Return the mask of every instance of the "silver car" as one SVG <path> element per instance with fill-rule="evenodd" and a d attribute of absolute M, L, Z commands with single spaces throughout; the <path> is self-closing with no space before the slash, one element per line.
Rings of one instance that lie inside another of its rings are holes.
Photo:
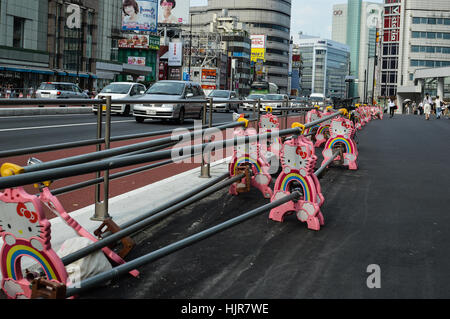
<path fill-rule="evenodd" d="M 204 103 L 173 103 L 169 102 L 165 103 L 158 103 L 145 102 L 139 105 L 139 100 L 153 100 L 157 101 L 184 100 L 205 100 L 205 95 L 201 87 L 198 83 L 187 81 L 179 81 L 163 80 L 155 83 L 146 91 L 144 95 L 136 99 L 138 104 L 134 104 L 133 114 L 137 122 L 142 123 L 146 118 L 153 119 L 165 119 L 174 120 L 179 124 L 183 124 L 186 118 L 202 119 L 203 114 Z"/>
<path fill-rule="evenodd" d="M 223 109 L 226 112 L 230 112 L 230 110 L 235 110 L 233 111 L 238 112 L 239 108 L 239 104 L 237 103 L 230 103 L 227 101 L 232 100 L 238 100 L 236 93 L 234 91 L 226 90 L 213 90 L 209 95 L 213 100 L 213 111 L 219 110 Z"/>
<path fill-rule="evenodd" d="M 40 86 L 36 92 L 36 98 L 51 99 L 87 99 L 90 97 L 80 89 L 77 85 L 73 83 L 63 82 L 43 82 Z"/>
<path fill-rule="evenodd" d="M 104 87 L 101 91 L 95 98 L 98 99 L 102 99 L 110 95 L 112 100 L 127 99 L 138 97 L 143 95 L 146 91 L 146 87 L 142 84 L 130 82 L 113 82 L 108 85 Z M 113 103 L 111 106 L 111 113 L 119 113 L 123 115 L 129 115 L 133 110 L 133 105 L 129 104 Z M 98 106 L 93 104 L 92 111 L 96 114 L 98 110 Z M 106 110 L 106 106 L 104 104 L 102 107 L 104 112 Z"/>

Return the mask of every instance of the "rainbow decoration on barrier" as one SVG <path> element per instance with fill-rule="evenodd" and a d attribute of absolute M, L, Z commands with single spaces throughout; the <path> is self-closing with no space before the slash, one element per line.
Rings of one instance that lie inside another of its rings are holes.
<path fill-rule="evenodd" d="M 241 165 L 246 163 L 250 163 L 254 168 L 254 171 L 257 173 L 261 173 L 262 171 L 261 164 L 256 160 L 248 156 L 244 156 L 246 157 L 241 157 L 238 159 L 236 161 L 234 165 L 233 171 L 236 172 L 236 168 Z"/>
<path fill-rule="evenodd" d="M 299 174 L 295 173 L 291 173 L 287 175 L 286 175 L 281 183 L 281 185 L 280 189 L 285 192 L 289 191 L 288 186 L 294 181 L 298 182 L 302 187 L 304 192 L 304 200 L 308 201 L 312 201 L 312 188 L 309 182 L 304 177 Z"/>
<path fill-rule="evenodd" d="M 17 275 L 20 270 L 20 258 L 25 257 L 29 257 L 35 260 L 43 269 L 46 275 L 47 279 L 61 281 L 62 279 L 59 275 L 57 270 L 51 259 L 43 252 L 39 251 L 30 245 L 28 241 L 17 239 L 14 246 L 5 246 L 2 252 L 1 269 L 5 271 L 3 275 L 4 277 L 11 278 L 15 280 L 20 280 L 21 275 Z"/>
<path fill-rule="evenodd" d="M 354 146 L 351 145 L 354 143 L 352 143 L 347 139 L 343 137 L 338 137 L 334 138 L 330 138 L 327 142 L 325 148 L 325 149 L 330 148 L 330 149 L 338 143 L 341 143 L 345 145 L 347 153 L 354 153 Z"/>

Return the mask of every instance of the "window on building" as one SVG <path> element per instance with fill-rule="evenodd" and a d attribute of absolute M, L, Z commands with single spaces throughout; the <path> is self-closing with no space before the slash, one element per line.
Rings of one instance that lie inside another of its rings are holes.
<path fill-rule="evenodd" d="M 24 32 L 24 27 L 25 19 L 23 18 L 18 17 L 14 17 L 13 26 L 13 47 L 18 48 L 23 48 Z"/>

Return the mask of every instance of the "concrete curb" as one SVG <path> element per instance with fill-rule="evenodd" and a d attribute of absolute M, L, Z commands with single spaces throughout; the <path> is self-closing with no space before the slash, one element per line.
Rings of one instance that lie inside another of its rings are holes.
<path fill-rule="evenodd" d="M 37 107 L 15 108 L 0 108 L 0 116 L 13 116 L 34 115 L 44 115 L 67 114 L 88 114 L 92 113 L 92 106 L 87 106 L 85 107 Z"/>

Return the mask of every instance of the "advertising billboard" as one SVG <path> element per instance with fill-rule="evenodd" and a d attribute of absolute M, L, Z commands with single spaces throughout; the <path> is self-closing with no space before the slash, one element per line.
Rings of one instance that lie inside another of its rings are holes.
<path fill-rule="evenodd" d="M 215 82 L 217 78 L 217 70 L 215 69 L 202 69 L 202 76 L 201 74 L 202 81 L 209 82 Z"/>
<path fill-rule="evenodd" d="M 265 43 L 266 39 L 265 35 L 251 35 L 250 37 L 252 42 L 251 49 L 251 61 L 256 62 L 259 60 L 261 60 L 265 61 Z"/>
<path fill-rule="evenodd" d="M 159 0 L 159 5 L 158 12 L 159 14 L 158 19 L 158 23 L 165 24 L 189 24 L 189 14 L 190 0 Z"/>
<path fill-rule="evenodd" d="M 157 32 L 157 27 L 158 5 L 159 0 L 123 0 L 122 5 L 122 31 L 142 31 Z"/>
<path fill-rule="evenodd" d="M 168 65 L 171 66 L 181 66 L 182 64 L 182 43 L 180 42 L 171 42 L 169 43 L 168 60 Z"/>
<path fill-rule="evenodd" d="M 146 60 L 146 58 L 145 57 L 129 56 L 128 59 L 128 64 L 135 65 L 141 65 L 145 66 Z"/>
<path fill-rule="evenodd" d="M 143 49 L 151 49 L 158 50 L 159 48 L 159 39 L 160 38 L 147 35 L 129 34 L 123 34 L 124 39 L 120 39 L 118 42 L 118 47 L 120 48 Z"/>

